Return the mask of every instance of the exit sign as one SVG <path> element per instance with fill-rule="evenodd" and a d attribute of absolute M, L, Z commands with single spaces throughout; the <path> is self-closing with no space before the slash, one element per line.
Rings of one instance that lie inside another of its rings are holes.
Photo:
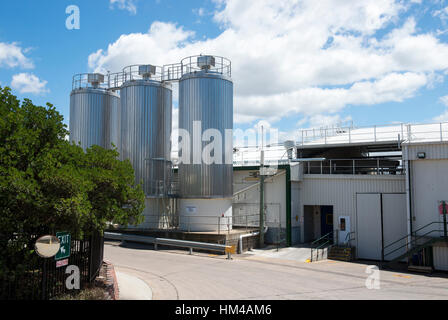
<path fill-rule="evenodd" d="M 70 256 L 71 242 L 71 237 L 70 233 L 66 232 L 57 232 L 56 235 L 60 242 L 60 248 L 58 252 L 55 257 L 56 261 L 68 258 Z"/>

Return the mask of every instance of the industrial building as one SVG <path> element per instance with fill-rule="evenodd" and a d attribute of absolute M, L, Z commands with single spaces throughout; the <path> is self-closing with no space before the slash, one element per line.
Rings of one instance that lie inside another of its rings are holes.
<path fill-rule="evenodd" d="M 442 202 L 447 200 L 448 174 L 448 123 L 428 124 L 399 124 L 361 128 L 345 127 L 303 130 L 294 145 L 295 155 L 279 168 L 279 173 L 266 182 L 266 222 L 275 236 L 266 236 L 266 241 L 275 238 L 283 240 L 288 245 L 308 243 L 327 235 L 335 247 L 353 248 L 353 258 L 380 261 L 401 261 L 410 258 L 410 264 L 448 271 L 448 250 L 446 238 L 446 225 Z M 257 206 L 257 193 L 252 191 L 237 192 L 238 188 L 246 189 L 250 179 L 259 169 L 259 159 L 257 150 L 241 150 L 235 161 L 235 179 L 234 215 Z M 270 157 L 284 163 L 281 147 L 271 147 L 264 151 L 272 153 Z M 274 225 L 278 221 L 279 232 Z"/>
<path fill-rule="evenodd" d="M 446 207 L 448 184 L 448 123 L 426 124 L 398 124 L 360 128 L 353 126 L 302 130 L 295 141 L 252 147 L 233 146 L 233 137 L 219 144 L 218 159 L 205 163 L 200 151 L 207 145 L 201 140 L 199 152 L 193 138 L 185 142 L 191 153 L 179 152 L 176 157 L 189 160 L 179 162 L 172 156 L 171 135 L 173 82 L 179 83 L 179 127 L 193 137 L 214 130 L 223 138 L 233 129 L 233 85 L 230 61 L 221 57 L 200 55 L 186 58 L 180 62 L 163 66 L 141 65 L 125 67 L 121 72 L 109 74 L 82 74 L 74 76 L 70 110 L 70 140 L 86 148 L 94 144 L 109 148 L 116 145 L 122 159 L 129 159 L 134 167 L 137 182 L 141 182 L 146 195 L 145 222 L 133 229 L 160 232 L 169 230 L 195 236 L 216 234 L 227 242 L 239 238 L 238 246 L 243 250 L 242 238 L 261 238 L 263 243 L 289 246 L 314 243 L 317 251 L 327 249 L 327 253 L 349 252 L 350 258 L 390 262 L 407 261 L 411 266 L 448 271 L 448 252 L 446 232 Z"/>

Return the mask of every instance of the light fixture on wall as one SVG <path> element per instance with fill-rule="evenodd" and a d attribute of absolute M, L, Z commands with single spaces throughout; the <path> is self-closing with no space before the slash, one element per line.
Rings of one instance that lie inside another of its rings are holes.
<path fill-rule="evenodd" d="M 426 157 L 426 153 L 424 152 L 418 152 L 417 154 L 417 158 L 420 159 L 425 159 Z"/>

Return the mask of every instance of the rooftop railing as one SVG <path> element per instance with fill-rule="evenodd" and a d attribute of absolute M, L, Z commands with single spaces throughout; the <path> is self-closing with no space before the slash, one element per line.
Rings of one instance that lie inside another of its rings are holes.
<path fill-rule="evenodd" d="M 232 73 L 231 60 L 218 56 L 208 56 L 198 55 L 185 58 L 179 63 L 169 64 L 163 66 L 141 65 L 133 65 L 125 67 L 121 72 L 103 74 L 101 73 L 85 73 L 73 75 L 72 86 L 72 90 L 87 88 L 101 89 L 106 90 L 119 90 L 124 82 L 135 80 L 150 79 L 161 82 L 165 82 L 178 81 L 185 74 L 197 72 L 206 72 L 224 75 L 230 77 Z M 94 77 L 98 79 L 93 83 L 91 81 Z"/>
<path fill-rule="evenodd" d="M 304 174 L 330 174 L 361 175 L 402 175 L 406 172 L 401 161 L 396 159 L 372 158 L 366 159 L 334 159 L 319 161 L 308 161 L 302 162 Z"/>
<path fill-rule="evenodd" d="M 431 141 L 448 141 L 448 122 L 443 122 L 439 123 L 417 124 L 407 124 L 403 123 L 386 125 L 378 125 L 366 127 L 346 127 L 332 128 L 310 129 L 301 130 L 298 137 L 297 146 L 328 145 L 333 144 L 348 144 L 371 143 L 392 142 L 396 141 L 402 143 L 430 142 Z"/>

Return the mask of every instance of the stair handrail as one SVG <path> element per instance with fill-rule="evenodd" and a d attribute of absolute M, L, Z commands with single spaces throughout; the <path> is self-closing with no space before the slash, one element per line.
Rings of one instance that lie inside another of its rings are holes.
<path fill-rule="evenodd" d="M 417 237 L 413 239 L 411 237 L 411 243 L 410 241 L 411 246 L 415 243 L 418 247 L 417 241 L 421 239 L 434 232 L 442 232 L 442 230 L 438 229 L 434 229 L 430 231 L 429 231 L 424 234 Z M 403 248 L 404 247 L 408 246 L 409 243 L 407 243 L 399 247 L 394 250 L 387 253 L 384 252 L 384 249 L 383 252 L 383 258 Z M 433 240 L 432 238 L 431 240 Z"/>
<path fill-rule="evenodd" d="M 334 232 L 332 231 L 328 233 L 321 237 L 317 239 L 312 242 L 311 241 L 311 245 L 315 244 L 322 240 L 326 238 L 328 239 L 327 241 L 328 241 L 331 234 Z"/>
<path fill-rule="evenodd" d="M 443 222 L 439 221 L 434 221 L 430 223 L 429 223 L 426 225 L 399 239 L 389 244 L 383 248 L 384 250 L 389 247 L 395 244 L 396 243 L 408 238 L 416 235 L 417 232 L 433 224 L 443 224 Z"/>
<path fill-rule="evenodd" d="M 330 236 L 332 233 L 333 235 L 333 231 L 331 231 L 323 236 L 311 242 L 311 251 L 310 260 L 312 263 L 313 259 L 313 251 L 321 249 L 322 248 L 328 244 L 332 242 Z M 326 239 L 326 241 L 319 245 L 315 247 L 313 247 L 313 245 L 318 244 L 322 240 L 323 240 Z M 315 260 L 318 260 L 318 256 L 317 259 Z M 316 251 L 318 252 L 320 251 Z"/>
<path fill-rule="evenodd" d="M 356 240 L 353 238 L 352 240 L 351 235 L 356 233 L 353 231 L 352 231 L 348 233 L 347 234 L 344 241 L 345 244 L 349 244 L 348 245 L 350 248 L 351 246 L 350 242 L 353 240 Z"/>

